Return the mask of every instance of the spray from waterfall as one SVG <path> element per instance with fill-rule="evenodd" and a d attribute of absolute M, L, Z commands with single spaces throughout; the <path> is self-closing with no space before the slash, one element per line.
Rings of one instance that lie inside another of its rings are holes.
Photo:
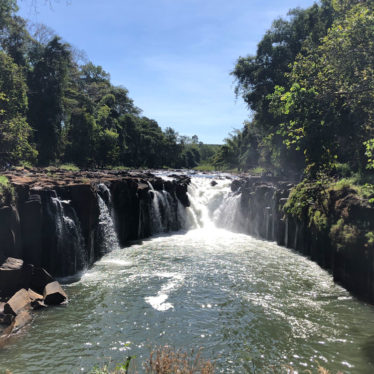
<path fill-rule="evenodd" d="M 202 177 L 191 178 L 191 182 L 188 188 L 188 195 L 191 206 L 185 210 L 185 219 L 187 228 L 202 228 L 206 229 L 223 228 L 234 231 L 239 230 L 240 220 L 240 194 L 231 191 L 231 180 L 225 178 L 219 177 L 213 181 L 210 178 Z"/>

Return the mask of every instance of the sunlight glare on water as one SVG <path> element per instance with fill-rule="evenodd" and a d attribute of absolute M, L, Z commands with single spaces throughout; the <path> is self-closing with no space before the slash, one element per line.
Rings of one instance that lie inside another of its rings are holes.
<path fill-rule="evenodd" d="M 339 370 L 345 373 L 374 373 L 374 308 L 352 298 L 347 291 L 334 283 L 331 276 L 310 260 L 277 245 L 214 227 L 217 211 L 228 197 L 230 181 L 217 179 L 219 186 L 215 189 L 209 185 L 209 180 L 192 180 L 190 192 L 192 205 L 189 224 L 196 228 L 168 235 L 164 234 L 124 248 L 117 248 L 105 256 L 77 282 L 66 287 L 71 299 L 68 306 L 40 312 L 27 333 L 0 352 L 0 368 L 7 368 L 14 373 L 69 373 L 88 372 L 95 365 L 109 362 L 122 362 L 128 355 L 136 355 L 137 371 L 142 372 L 141 362 L 145 360 L 154 347 L 166 344 L 176 348 L 189 349 L 203 347 L 203 356 L 215 362 L 217 372 L 228 373 L 267 372 L 274 364 L 278 369 L 288 364 L 301 373 L 306 369 L 317 368 L 317 361 L 334 373 Z"/>

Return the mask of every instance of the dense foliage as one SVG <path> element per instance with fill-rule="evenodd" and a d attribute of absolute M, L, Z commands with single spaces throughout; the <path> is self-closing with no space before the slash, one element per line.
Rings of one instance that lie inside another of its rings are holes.
<path fill-rule="evenodd" d="M 73 163 L 83 167 L 125 166 L 134 167 L 194 167 L 202 160 L 208 159 L 213 153 L 212 148 L 199 142 L 198 136 L 189 137 L 181 136 L 170 127 L 163 131 L 156 121 L 141 115 L 141 110 L 135 106 L 124 87 L 113 86 L 110 81 L 110 75 L 100 66 L 96 66 L 91 62 L 79 63 L 79 54 L 68 44 L 43 25 L 28 27 L 27 22 L 17 15 L 17 0 L 0 0 L 0 167 L 9 164 L 29 163 L 43 166 L 58 163 Z"/>
<path fill-rule="evenodd" d="M 257 166 L 279 173 L 289 174 L 294 171 L 315 177 L 322 170 L 332 174 L 338 165 L 345 164 L 351 171 L 369 174 L 374 167 L 374 52 L 374 0 L 322 0 L 306 10 L 290 10 L 288 18 L 276 20 L 260 42 L 255 56 L 240 57 L 232 73 L 237 82 L 236 93 L 242 96 L 253 114 L 251 122 L 246 122 L 243 129 L 230 136 L 215 157 L 215 165 L 247 170 Z"/>

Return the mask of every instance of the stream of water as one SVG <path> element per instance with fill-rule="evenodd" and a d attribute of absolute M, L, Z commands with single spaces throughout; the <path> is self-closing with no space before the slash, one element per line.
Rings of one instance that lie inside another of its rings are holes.
<path fill-rule="evenodd" d="M 67 305 L 38 313 L 27 332 L 13 338 L 11 344 L 0 351 L 0 368 L 8 369 L 13 373 L 87 373 L 93 366 L 113 362 L 122 362 L 129 356 L 135 355 L 134 363 L 138 372 L 142 373 L 142 363 L 156 346 L 166 345 L 187 350 L 203 347 L 202 356 L 213 361 L 218 373 L 233 373 L 270 372 L 273 365 L 278 368 L 290 365 L 300 373 L 317 367 L 319 363 L 334 373 L 339 370 L 345 373 L 374 373 L 374 307 L 357 301 L 346 291 L 334 283 L 331 276 L 310 260 L 274 243 L 259 240 L 218 227 L 234 229 L 237 197 L 229 194 L 230 181 L 222 178 L 214 188 L 208 178 L 193 178 L 189 191 L 192 206 L 185 211 L 185 230 L 169 235 L 163 234 L 125 248 L 113 244 L 114 249 L 99 261 L 77 282 L 66 286 L 71 301 Z M 107 211 L 102 216 L 103 224 L 114 226 Z M 116 243 L 112 237 L 107 243 Z"/>

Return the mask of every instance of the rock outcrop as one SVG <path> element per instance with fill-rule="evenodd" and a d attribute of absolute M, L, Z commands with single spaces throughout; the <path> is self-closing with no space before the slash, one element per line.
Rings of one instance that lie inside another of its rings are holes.
<path fill-rule="evenodd" d="M 332 273 L 334 280 L 361 299 L 374 303 L 374 207 L 352 190 L 344 189 L 336 190 L 332 189 L 324 193 L 324 201 L 318 209 L 318 203 L 308 204 L 306 195 L 304 201 L 304 210 L 298 215 L 285 212 L 283 208 L 288 201 L 291 190 L 296 184 L 274 178 L 251 177 L 234 180 L 231 187 L 233 192 L 241 194 L 240 201 L 241 212 L 238 216 L 238 226 L 244 232 L 256 237 L 277 242 L 278 244 L 295 250 L 307 256 Z"/>
<path fill-rule="evenodd" d="M 34 169 L 8 172 L 4 175 L 8 177 L 15 192 L 15 200 L 12 205 L 0 207 L 0 260 L 9 257 L 15 257 L 45 269 L 54 276 L 63 276 L 72 275 L 86 268 L 103 255 L 103 238 L 99 223 L 100 210 L 98 200 L 98 193 L 109 205 L 108 198 L 98 186 L 104 184 L 111 195 L 111 210 L 114 217 L 120 243 L 124 247 L 129 241 L 149 237 L 152 233 L 152 204 L 156 191 L 167 193 L 167 208 L 175 217 L 169 221 L 163 231 L 177 230 L 181 227 L 177 217 L 178 205 L 189 206 L 187 190 L 189 177 L 177 175 L 172 179 L 166 181 L 147 172 L 107 171 L 89 171 L 75 172 L 55 170 Z M 165 214 L 161 206 L 159 214 Z"/>
<path fill-rule="evenodd" d="M 3 301 L 0 304 L 0 325 L 7 326 L 0 333 L 0 348 L 6 343 L 10 336 L 31 322 L 32 318 L 32 310 L 36 310 L 47 307 L 47 305 L 58 305 L 67 302 L 67 296 L 58 282 L 53 279 L 44 269 L 32 272 L 36 268 L 32 265 L 25 265 L 22 260 L 13 258 L 7 258 L 0 268 L 0 284 L 2 285 L 0 296 Z M 34 290 L 43 287 L 43 296 Z M 12 295 L 13 289 L 15 291 Z"/>

